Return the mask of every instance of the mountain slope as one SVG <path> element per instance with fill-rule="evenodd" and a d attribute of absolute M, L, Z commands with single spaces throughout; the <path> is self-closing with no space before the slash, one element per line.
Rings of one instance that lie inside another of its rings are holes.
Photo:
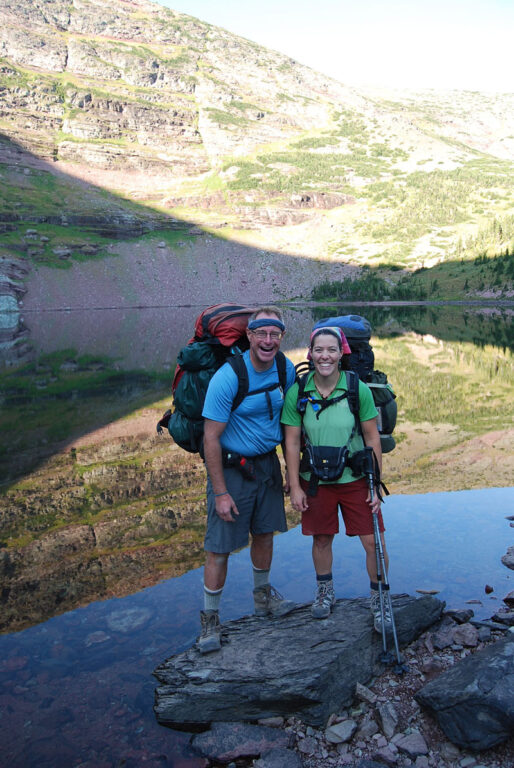
<path fill-rule="evenodd" d="M 282 55 L 193 18 L 143 0 L 5 0 L 0 11 L 0 131 L 11 141 L 3 144 L 2 220 L 29 222 L 51 215 L 56 226 L 79 212 L 77 223 L 113 211 L 130 234 L 176 225 L 181 220 L 216 229 L 225 236 L 253 246 L 341 264 L 386 264 L 414 268 L 472 254 L 475 235 L 495 218 L 508 218 L 514 211 L 514 94 L 492 96 L 476 93 L 380 93 L 355 91 Z M 20 189 L 20 167 L 27 159 L 12 161 L 12 140 L 47 165 L 34 169 Z M 513 248 L 511 235 L 492 245 L 497 253 Z"/>

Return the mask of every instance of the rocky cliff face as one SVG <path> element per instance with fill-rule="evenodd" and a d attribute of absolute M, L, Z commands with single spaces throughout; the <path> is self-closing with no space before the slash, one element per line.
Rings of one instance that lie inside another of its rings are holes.
<path fill-rule="evenodd" d="M 46 138 L 48 158 L 68 164 L 89 165 L 103 172 L 120 169 L 164 174 L 167 179 L 194 175 L 210 170 L 223 155 L 246 155 L 259 145 L 297 135 L 301 131 L 326 124 L 334 104 L 359 100 L 346 88 L 286 58 L 207 24 L 151 3 L 119 0 L 99 3 L 23 0 L 19 3 L 7 0 L 1 13 L 0 52 L 4 60 L 2 68 L 2 122 L 5 130 L 33 149 L 36 136 Z"/>
<path fill-rule="evenodd" d="M 506 212 L 514 199 L 509 177 L 514 149 L 514 96 L 461 93 L 381 94 L 354 90 L 277 53 L 198 20 L 144 0 L 4 0 L 0 12 L 0 229 L 14 233 L 4 247 L 9 258 L 21 250 L 31 263 L 56 265 L 48 248 L 25 249 L 20 226 L 44 222 L 58 228 L 75 228 L 110 238 L 135 237 L 160 229 L 188 228 L 192 224 L 221 230 L 224 236 L 271 252 L 279 263 L 285 254 L 334 260 L 349 275 L 348 264 L 390 263 L 421 267 L 454 255 L 457 238 L 476 231 L 477 222 Z M 78 249 L 80 258 L 93 243 L 84 240 Z M 68 237 L 61 237 L 71 256 L 73 247 Z M 298 295 L 291 286 L 281 296 Z M 341 279 L 340 269 L 331 279 Z"/>

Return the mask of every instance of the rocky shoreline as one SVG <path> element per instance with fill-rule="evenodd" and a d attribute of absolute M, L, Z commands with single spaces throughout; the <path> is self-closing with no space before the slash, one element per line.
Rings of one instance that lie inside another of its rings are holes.
<path fill-rule="evenodd" d="M 387 766 L 426 768 L 505 768 L 514 764 L 514 736 L 498 747 L 479 752 L 459 748 L 448 739 L 433 717 L 420 707 L 414 696 L 425 684 L 469 656 L 495 643 L 505 636 L 505 631 L 483 627 L 477 630 L 475 645 L 468 645 L 471 639 L 461 642 L 454 642 L 442 648 L 433 647 L 445 623 L 444 616 L 440 626 L 429 630 L 402 652 L 409 671 L 399 677 L 390 669 L 386 670 L 357 695 L 354 707 L 335 716 L 333 722 L 349 720 L 355 724 L 354 735 L 347 741 L 335 743 L 328 729 L 315 731 L 294 720 L 283 725 L 284 729 L 291 729 L 295 739 L 295 752 L 301 756 L 304 768 L 324 768 L 346 766 L 358 766 L 364 760 L 373 760 L 377 765 L 372 768 Z M 267 768 L 265 763 L 261 765 L 257 761 L 256 768 Z M 386 712 L 381 719 L 373 713 Z"/>
<path fill-rule="evenodd" d="M 192 743 L 210 754 L 199 759 L 194 768 L 338 768 L 352 766 L 359 768 L 503 768 L 514 765 L 514 734 L 503 743 L 490 749 L 479 751 L 458 747 L 449 740 L 432 715 L 419 705 L 415 697 L 422 687 L 463 660 L 499 642 L 514 631 L 495 622 L 459 623 L 448 613 L 401 652 L 407 671 L 398 675 L 391 665 L 364 686 L 358 684 L 352 705 L 334 712 L 323 727 L 316 728 L 306 724 L 296 717 L 263 719 L 257 722 L 269 731 L 261 746 L 262 752 L 258 758 L 245 757 L 244 752 L 255 739 L 255 734 L 247 733 L 243 724 L 231 724 L 227 731 L 214 729 L 203 743 L 193 736 Z M 275 729 L 287 739 L 278 739 L 269 729 Z M 471 610 L 466 618 L 461 611 L 460 621 L 471 616 Z M 237 745 L 230 742 L 236 733 Z"/>

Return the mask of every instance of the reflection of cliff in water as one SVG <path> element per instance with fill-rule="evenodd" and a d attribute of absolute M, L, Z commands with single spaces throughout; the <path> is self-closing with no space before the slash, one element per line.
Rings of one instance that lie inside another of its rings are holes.
<path fill-rule="evenodd" d="M 0 312 L 0 370 L 7 367 L 17 366 L 29 360 L 34 356 L 30 345 L 28 341 L 30 335 L 30 331 L 20 317 L 19 313 L 9 312 Z"/>
<path fill-rule="evenodd" d="M 10 487 L 0 501 L 0 515 L 4 550 L 0 550 L 0 570 L 2 582 L 0 631 L 20 629 L 93 600 L 128 594 L 166 577 L 179 575 L 199 565 L 202 559 L 205 474 L 201 462 L 172 446 L 171 441 L 143 434 L 79 445 L 71 450 L 57 454 L 23 482 Z"/>
<path fill-rule="evenodd" d="M 123 369 L 172 370 L 180 347 L 191 337 L 195 319 L 203 307 L 199 306 L 181 307 L 61 312 L 29 313 L 24 320 L 30 330 L 30 339 L 37 355 L 46 354 L 72 347 L 80 354 L 92 354 L 114 358 Z M 420 334 L 430 334 L 447 341 L 469 341 L 479 345 L 484 344 L 484 327 L 492 328 L 487 343 L 503 347 L 514 347 L 513 315 L 514 307 L 496 308 L 489 305 L 441 306 L 416 306 L 325 305 L 312 308 L 284 308 L 286 324 L 288 329 L 284 344 L 285 349 L 305 348 L 313 321 L 327 316 L 352 313 L 364 315 L 371 321 L 374 334 L 382 336 L 412 330 Z"/>
<path fill-rule="evenodd" d="M 199 456 L 188 454 L 174 445 L 168 436 L 159 437 L 153 430 L 154 414 L 144 409 L 142 416 L 128 421 L 124 434 L 109 435 L 110 428 L 77 441 L 71 449 L 57 453 L 24 480 L 11 486 L 0 498 L 1 545 L 0 554 L 0 571 L 3 587 L 0 597 L 0 631 L 18 630 L 95 600 L 131 594 L 164 578 L 180 575 L 203 563 L 203 538 L 206 513 L 205 496 L 205 470 Z"/>
<path fill-rule="evenodd" d="M 47 354 L 19 367 L 5 369 L 0 378 L 4 406 L 0 415 L 2 490 L 0 497 L 0 571 L 3 588 L 0 598 L 1 630 L 20 629 L 96 599 L 132 593 L 161 579 L 185 572 L 201 564 L 205 515 L 205 473 L 201 460 L 175 447 L 168 436 L 157 437 L 154 425 L 169 403 L 174 354 L 171 350 L 163 361 L 164 350 L 179 346 L 190 337 L 197 308 L 187 308 L 187 312 L 169 310 L 146 316 L 142 312 L 121 322 L 107 313 L 100 324 L 67 323 L 76 313 L 61 313 L 62 324 L 53 326 L 59 347 L 51 350 L 52 334 L 47 335 Z M 447 385 L 454 393 L 456 383 L 483 393 L 495 414 L 507 414 L 507 357 L 503 355 L 502 380 L 490 381 L 468 371 L 451 380 L 438 370 L 439 363 L 455 377 L 451 345 L 444 345 L 448 354 L 436 344 L 419 343 L 422 363 L 408 351 L 416 341 L 412 334 L 405 340 L 396 337 L 413 329 L 421 335 L 464 337 L 469 333 L 492 345 L 511 336 L 511 315 L 478 314 L 476 308 L 364 307 L 322 307 L 323 315 L 357 312 L 371 318 L 378 349 L 385 349 L 388 372 L 399 394 L 398 449 L 388 459 L 388 477 L 393 477 L 392 493 L 398 492 L 399 478 L 405 493 L 419 492 L 418 469 L 430 482 L 427 425 L 435 419 L 430 405 L 435 397 L 441 404 L 439 419 L 450 423 L 439 430 L 433 452 L 448 444 L 459 450 L 470 429 L 444 408 Z M 313 320 L 313 310 L 287 310 L 288 331 L 283 349 L 303 354 Z M 481 431 L 505 429 L 485 408 L 481 412 Z M 494 350 L 481 350 L 476 363 L 483 369 L 499 355 Z M 449 490 L 464 487 L 459 473 L 450 487 L 423 485 L 423 490 Z M 412 421 L 424 421 L 418 430 L 402 436 L 409 415 Z M 118 347 L 121 359 L 115 360 L 99 353 Z M 138 359 L 147 362 L 146 370 L 133 368 L 127 363 Z M 150 315 L 154 328 L 162 331 L 157 344 L 151 334 Z M 405 371 L 420 363 L 414 378 L 408 378 Z M 420 392 L 417 387 L 434 386 L 439 381 L 439 389 Z M 423 447 L 413 453 L 412 442 L 421 439 Z M 84 327 L 84 337 L 72 337 Z M 150 334 L 141 333 L 142 322 Z"/>
<path fill-rule="evenodd" d="M 30 332 L 31 342 L 38 355 L 45 355 L 72 347 L 78 354 L 89 354 L 108 357 L 116 361 L 122 369 L 140 369 L 160 371 L 173 369 L 179 350 L 192 337 L 196 317 L 204 309 L 203 305 L 161 308 L 86 310 L 63 312 L 27 313 L 26 319 Z M 288 349 L 306 345 L 312 323 L 311 310 L 296 310 L 284 307 L 285 320 L 288 329 L 285 344 Z"/>

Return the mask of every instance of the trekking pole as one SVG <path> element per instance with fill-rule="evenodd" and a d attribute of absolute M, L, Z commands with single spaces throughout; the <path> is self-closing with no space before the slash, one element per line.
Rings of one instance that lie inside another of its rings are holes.
<path fill-rule="evenodd" d="M 396 655 L 395 673 L 402 674 L 407 670 L 401 658 L 399 647 L 390 591 L 385 564 L 383 548 L 379 528 L 377 511 L 372 511 L 374 537 L 380 610 L 382 626 L 382 653 L 379 661 L 386 664 L 392 663 L 394 657 L 387 650 L 387 646 L 384 597 L 385 592 L 391 621 L 391 627 Z M 372 447 L 366 445 L 365 449 L 366 453 L 365 468 L 370 494 L 371 502 L 375 491 L 374 478 L 374 456 Z"/>

